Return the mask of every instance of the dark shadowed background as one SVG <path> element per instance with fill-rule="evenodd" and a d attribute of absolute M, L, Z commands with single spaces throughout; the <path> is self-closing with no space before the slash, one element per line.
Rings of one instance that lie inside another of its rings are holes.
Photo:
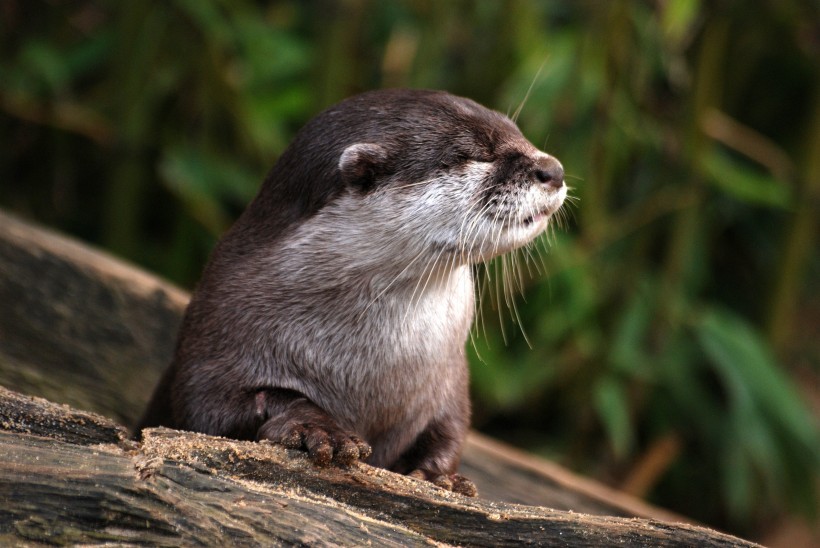
<path fill-rule="evenodd" d="M 736 533 L 766 539 L 791 522 L 816 526 L 820 460 L 820 261 L 817 214 L 820 203 L 820 3 L 813 0 L 367 1 L 70 1 L 0 0 L 0 207 L 95 244 L 191 289 L 215 241 L 237 216 L 297 129 L 321 109 L 357 91 L 394 86 L 439 88 L 470 97 L 502 112 L 520 111 L 519 126 L 532 142 L 562 160 L 576 202 L 567 206 L 567 220 L 540 243 L 539 261 L 520 255 L 533 275 L 518 282 L 517 317 L 497 284 L 501 267 L 490 264 L 482 298 L 483 314 L 470 345 L 476 427 L 656 503 Z"/>

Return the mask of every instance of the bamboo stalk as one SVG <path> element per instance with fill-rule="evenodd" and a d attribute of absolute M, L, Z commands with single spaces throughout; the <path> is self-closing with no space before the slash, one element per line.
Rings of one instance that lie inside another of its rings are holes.
<path fill-rule="evenodd" d="M 153 62 L 160 46 L 167 15 L 161 7 L 140 3 L 127 4 L 119 14 L 119 40 L 111 60 L 115 75 L 111 83 L 118 88 L 115 121 L 120 130 L 118 134 L 120 153 L 107 188 L 104 211 L 103 236 L 106 247 L 128 258 L 135 258 L 139 251 L 140 221 L 144 212 L 145 184 L 150 180 L 142 154 L 152 135 L 152 129 L 157 118 L 155 111 L 156 97 L 145 84 L 146 78 L 154 69 Z"/>
<path fill-rule="evenodd" d="M 805 133 L 805 145 L 802 167 L 803 176 L 798 185 L 798 195 L 789 228 L 784 235 L 775 283 L 770 298 L 767 330 L 769 341 L 780 355 L 786 353 L 793 338 L 795 319 L 808 264 L 815 249 L 818 229 L 817 214 L 817 207 L 820 196 L 820 93 L 816 93 L 814 101 L 813 112 L 807 119 Z"/>
<path fill-rule="evenodd" d="M 687 286 L 690 282 L 688 264 L 694 260 L 694 251 L 698 236 L 705 229 L 703 207 L 706 195 L 706 189 L 701 171 L 706 149 L 706 138 L 698 121 L 718 105 L 722 80 L 723 56 L 728 35 L 728 20 L 720 17 L 706 27 L 700 51 L 696 71 L 693 77 L 695 84 L 693 92 L 691 121 L 688 130 L 688 154 L 693 168 L 686 186 L 690 207 L 680 210 L 675 216 L 667 249 L 660 304 L 662 315 L 669 322 L 674 322 L 682 299 L 686 296 Z"/>

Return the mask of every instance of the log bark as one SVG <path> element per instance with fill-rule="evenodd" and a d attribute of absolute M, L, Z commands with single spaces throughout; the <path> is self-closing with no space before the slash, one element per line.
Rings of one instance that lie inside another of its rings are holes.
<path fill-rule="evenodd" d="M 0 211 L 0 378 L 0 385 L 109 416 L 124 424 L 132 423 L 143 408 L 164 365 L 169 361 L 182 311 L 188 300 L 185 293 L 153 276 L 73 240 L 27 224 Z"/>
<path fill-rule="evenodd" d="M 671 546 L 748 547 L 754 544 L 701 527 L 643 519 L 585 515 L 542 508 L 466 498 L 424 482 L 359 463 L 348 468 L 314 466 L 303 453 L 264 443 L 242 442 L 161 428 L 147 430 L 140 444 L 126 439 L 124 429 L 103 417 L 1 389 L 0 394 L 0 490 L 4 495 L 0 513 L 0 541 L 4 544 L 37 543 L 147 543 L 160 546 L 186 544 L 238 544 L 417 545 L 503 546 L 524 544 L 554 546 Z"/>
<path fill-rule="evenodd" d="M 482 499 L 466 499 L 418 481 L 360 464 L 350 469 L 314 468 L 301 454 L 265 444 L 245 443 L 161 429 L 149 431 L 141 445 L 127 440 L 125 428 L 138 415 L 169 358 L 177 326 L 188 295 L 161 280 L 67 238 L 45 231 L 0 212 L 0 354 L 0 385 L 72 407 L 0 389 L 0 544 L 107 542 L 165 544 L 359 544 L 370 542 L 379 545 L 437 543 L 471 545 L 534 543 L 556 545 L 751 546 L 744 541 L 692 525 L 677 516 L 472 432 L 467 442 L 462 471 L 477 483 Z"/>

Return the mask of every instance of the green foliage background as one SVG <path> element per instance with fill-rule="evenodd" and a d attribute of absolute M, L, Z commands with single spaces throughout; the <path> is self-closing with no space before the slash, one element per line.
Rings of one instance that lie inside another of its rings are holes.
<path fill-rule="evenodd" d="M 546 276 L 534 275 L 517 304 L 521 321 L 514 321 L 503 299 L 484 298 L 483 321 L 471 346 L 476 426 L 704 522 L 752 535 L 785 511 L 816 515 L 820 449 L 816 416 L 805 402 L 820 397 L 820 305 L 816 216 L 820 187 L 820 6 L 813 0 L 743 1 L 662 0 L 654 1 L 278 1 L 55 1 L 1 0 L 0 17 L 0 206 L 100 245 L 190 288 L 195 281 L 211 246 L 242 209 L 296 130 L 321 108 L 358 91 L 385 86 L 439 87 L 511 113 L 524 103 L 518 123 L 530 140 L 563 160 L 577 205 L 543 251 Z"/>

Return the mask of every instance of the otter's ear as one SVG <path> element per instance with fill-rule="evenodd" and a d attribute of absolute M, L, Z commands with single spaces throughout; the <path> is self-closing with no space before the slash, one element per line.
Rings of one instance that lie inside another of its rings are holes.
<path fill-rule="evenodd" d="M 384 171 L 387 158 L 387 152 L 382 146 L 370 143 L 357 143 L 347 147 L 342 154 L 339 161 L 339 169 L 344 183 L 362 188 L 364 190 L 369 190 L 375 182 L 376 176 Z"/>

